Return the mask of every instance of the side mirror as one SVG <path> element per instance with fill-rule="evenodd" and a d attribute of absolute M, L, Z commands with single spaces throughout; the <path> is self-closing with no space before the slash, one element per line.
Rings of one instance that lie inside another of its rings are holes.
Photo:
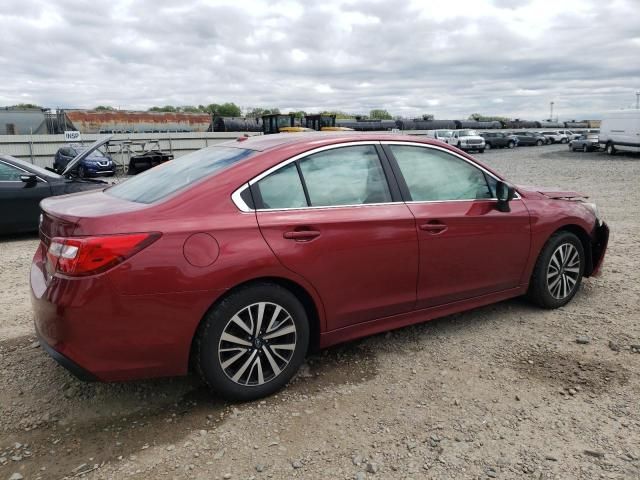
<path fill-rule="evenodd" d="M 28 185 L 32 185 L 36 183 L 37 183 L 37 179 L 36 175 L 32 174 L 22 174 L 24 175 L 20 175 L 20 180 Z"/>
<path fill-rule="evenodd" d="M 511 211 L 509 203 L 515 196 L 515 190 L 513 186 L 503 181 L 498 181 L 496 185 L 497 209 L 502 212 L 509 212 Z"/>

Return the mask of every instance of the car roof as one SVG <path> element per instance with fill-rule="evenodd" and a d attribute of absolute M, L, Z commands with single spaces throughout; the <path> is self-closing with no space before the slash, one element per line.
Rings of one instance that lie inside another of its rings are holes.
<path fill-rule="evenodd" d="M 245 137 L 239 137 L 238 139 L 218 144 L 220 146 L 240 148 L 248 149 L 263 152 L 281 147 L 297 145 L 321 146 L 341 142 L 368 141 L 381 141 L 385 140 L 390 141 L 407 141 L 438 145 L 443 143 L 426 137 L 411 136 L 391 133 L 369 132 L 299 132 L 297 133 L 285 133 L 266 135 L 260 135 Z"/>

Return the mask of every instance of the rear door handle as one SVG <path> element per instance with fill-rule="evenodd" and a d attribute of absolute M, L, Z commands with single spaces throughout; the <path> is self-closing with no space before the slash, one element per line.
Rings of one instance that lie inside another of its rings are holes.
<path fill-rule="evenodd" d="M 419 228 L 422 230 L 427 232 L 431 234 L 437 234 L 442 233 L 448 229 L 447 225 L 442 223 L 438 223 L 432 222 L 434 223 L 425 223 L 420 225 Z"/>
<path fill-rule="evenodd" d="M 307 241 L 311 240 L 320 236 L 320 232 L 315 230 L 294 230 L 296 231 L 291 231 L 283 233 L 283 238 L 299 241 Z"/>

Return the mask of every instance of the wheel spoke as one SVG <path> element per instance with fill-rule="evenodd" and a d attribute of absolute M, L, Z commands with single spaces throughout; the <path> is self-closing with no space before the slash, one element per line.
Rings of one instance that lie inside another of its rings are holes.
<path fill-rule="evenodd" d="M 266 357 L 275 375 L 277 376 L 281 371 L 280 367 L 277 364 L 275 360 L 270 353 L 268 348 L 264 348 L 263 350 Z"/>
<path fill-rule="evenodd" d="M 249 350 L 245 349 L 237 349 L 241 351 L 235 355 L 234 355 L 225 361 L 221 364 L 222 368 L 225 369 L 232 365 L 234 363 Z"/>
<path fill-rule="evenodd" d="M 264 302 L 260 302 L 258 305 L 258 315 L 256 320 L 255 335 L 259 335 L 262 327 L 262 323 L 264 315 L 264 312 L 266 304 Z"/>
<path fill-rule="evenodd" d="M 295 333 L 296 330 L 295 325 L 291 324 L 291 325 L 285 327 L 268 334 L 262 337 L 266 340 L 292 333 Z"/>
<path fill-rule="evenodd" d="M 249 366 L 256 355 L 257 351 L 254 350 L 249 356 L 247 360 L 245 362 L 235 374 L 232 378 L 233 381 L 238 382 L 239 379 Z"/>
<path fill-rule="evenodd" d="M 267 327 L 266 331 L 267 333 L 271 331 L 277 327 L 273 324 L 277 324 L 277 319 L 282 309 L 280 306 L 276 306 L 276 307 Z"/>
<path fill-rule="evenodd" d="M 252 346 L 251 342 L 242 339 L 230 334 L 226 332 L 224 332 L 221 337 L 221 340 L 228 342 L 250 347 Z"/>
<path fill-rule="evenodd" d="M 291 344 L 270 344 L 270 348 L 275 351 L 276 350 L 288 350 L 292 351 L 295 350 L 295 343 Z"/>
<path fill-rule="evenodd" d="M 252 327 L 248 325 L 237 315 L 236 315 L 230 320 L 241 328 L 247 333 L 251 335 L 253 333 L 251 328 Z"/>

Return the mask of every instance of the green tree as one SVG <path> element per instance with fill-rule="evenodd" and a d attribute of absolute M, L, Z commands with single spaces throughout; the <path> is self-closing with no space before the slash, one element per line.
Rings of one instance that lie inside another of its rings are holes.
<path fill-rule="evenodd" d="M 216 111 L 217 115 L 224 116 L 233 117 L 237 117 L 241 116 L 241 109 L 235 103 L 231 102 L 220 104 L 217 113 Z"/>
<path fill-rule="evenodd" d="M 306 116 L 306 112 L 301 110 L 301 111 L 292 112 L 294 113 L 294 117 L 300 119 Z"/>
<path fill-rule="evenodd" d="M 248 117 L 261 117 L 262 115 L 275 114 L 280 114 L 280 109 L 276 108 L 267 109 L 259 107 L 255 107 L 253 108 L 249 108 L 246 113 L 247 118 Z"/>
<path fill-rule="evenodd" d="M 8 107 L 8 108 L 19 109 L 42 109 L 42 107 L 38 105 L 29 103 L 18 103 L 20 104 L 13 105 Z"/>
<path fill-rule="evenodd" d="M 340 111 L 324 111 L 320 114 L 327 115 L 336 115 L 337 120 L 338 119 L 351 119 L 355 118 L 355 115 L 353 114 L 348 113 Z"/>
<path fill-rule="evenodd" d="M 432 114 L 423 114 L 422 117 L 423 120 L 428 121 L 434 120 L 434 115 Z"/>
<path fill-rule="evenodd" d="M 390 120 L 393 118 L 392 117 L 387 110 L 381 109 L 374 109 L 370 111 L 369 116 L 372 119 L 386 120 Z"/>
<path fill-rule="evenodd" d="M 111 106 L 99 105 L 92 110 L 97 111 L 114 111 L 117 110 L 113 107 Z"/>
<path fill-rule="evenodd" d="M 200 111 L 200 109 L 198 107 L 190 105 L 187 105 L 179 107 L 179 109 L 181 112 L 190 113 L 199 113 Z"/>

